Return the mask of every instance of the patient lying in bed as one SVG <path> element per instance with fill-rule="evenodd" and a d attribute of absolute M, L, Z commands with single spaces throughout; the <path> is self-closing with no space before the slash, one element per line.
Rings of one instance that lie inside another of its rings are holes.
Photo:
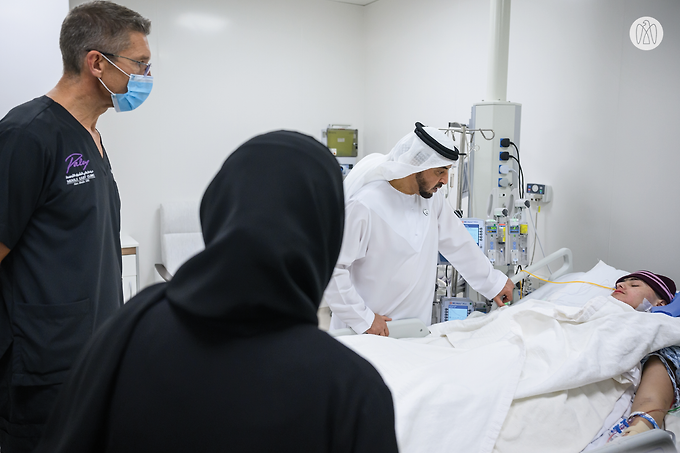
<path fill-rule="evenodd" d="M 673 345 L 680 345 L 680 320 L 670 316 L 638 312 L 621 297 L 630 294 L 624 281 L 615 297 L 607 290 L 589 285 L 545 285 L 515 306 L 502 308 L 489 314 L 433 325 L 430 336 L 420 339 L 399 340 L 365 335 L 338 337 L 341 341 L 369 360 L 379 371 L 390 388 L 395 401 L 396 425 L 400 451 L 405 453 L 425 451 L 436 452 L 459 451 L 486 453 L 524 451 L 545 451 L 571 453 L 584 449 L 595 436 L 606 442 L 611 427 L 623 416 L 628 416 L 634 388 L 640 381 L 640 361 L 645 360 L 645 381 L 640 387 L 633 411 L 642 411 L 663 420 L 663 412 L 680 400 L 673 396 L 665 403 L 666 392 L 654 392 L 661 402 L 646 396 L 647 382 L 658 372 L 676 388 L 677 356 L 670 353 Z M 611 287 L 626 273 L 601 263 L 586 274 L 568 276 L 570 280 L 586 280 Z M 630 420 L 630 425 L 644 424 L 645 419 L 637 416 Z M 647 298 L 650 305 L 659 302 L 649 293 Z"/>
<path fill-rule="evenodd" d="M 630 414 L 621 418 L 608 432 L 608 440 L 612 440 L 616 437 L 637 434 L 655 428 L 663 427 L 663 422 L 667 412 L 680 406 L 680 391 L 677 378 L 680 373 L 680 346 L 670 346 L 654 352 L 645 357 L 642 362 L 643 368 L 641 381 L 632 403 Z M 639 311 L 649 311 L 654 306 L 667 305 L 673 298 L 677 287 L 670 278 L 646 271 L 639 271 L 620 278 L 617 282 L 612 297 L 629 305 Z"/>

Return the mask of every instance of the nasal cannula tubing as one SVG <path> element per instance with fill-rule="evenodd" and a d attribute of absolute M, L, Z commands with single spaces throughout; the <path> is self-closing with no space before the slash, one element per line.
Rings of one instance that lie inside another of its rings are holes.
<path fill-rule="evenodd" d="M 592 282 L 582 281 L 572 281 L 558 282 L 547 280 L 536 275 L 530 272 L 523 269 L 521 272 L 524 272 L 539 280 L 549 283 L 559 284 L 574 283 L 581 283 L 588 284 L 596 286 L 610 290 L 614 290 L 615 288 L 610 287 L 598 284 Z"/>

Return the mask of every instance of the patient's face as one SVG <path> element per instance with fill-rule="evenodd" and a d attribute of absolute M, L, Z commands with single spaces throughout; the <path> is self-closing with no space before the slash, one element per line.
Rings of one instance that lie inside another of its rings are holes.
<path fill-rule="evenodd" d="M 615 290 L 611 295 L 615 298 L 629 305 L 634 308 L 637 308 L 645 298 L 653 305 L 660 305 L 661 302 L 657 297 L 655 293 L 651 287 L 643 281 L 636 279 L 628 279 L 618 283 Z"/>

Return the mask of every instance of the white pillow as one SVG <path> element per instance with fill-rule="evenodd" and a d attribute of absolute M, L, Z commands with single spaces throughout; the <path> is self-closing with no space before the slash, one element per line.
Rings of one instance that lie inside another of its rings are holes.
<path fill-rule="evenodd" d="M 613 290 L 583 283 L 569 283 L 565 284 L 545 283 L 542 287 L 538 289 L 519 301 L 518 303 L 533 299 L 544 300 L 566 305 L 575 306 L 582 306 L 589 300 L 597 296 L 608 296 Z M 556 280 L 557 282 L 578 281 L 583 281 L 595 283 L 612 288 L 613 288 L 617 279 L 631 272 L 619 270 L 601 261 L 591 269 L 587 272 L 580 272 L 567 274 Z"/>

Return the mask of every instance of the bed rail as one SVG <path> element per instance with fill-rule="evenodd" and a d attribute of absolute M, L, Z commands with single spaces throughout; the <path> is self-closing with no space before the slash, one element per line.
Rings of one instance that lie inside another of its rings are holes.
<path fill-rule="evenodd" d="M 573 271 L 573 256 L 572 251 L 568 248 L 562 248 L 534 264 L 526 268 L 526 270 L 533 273 L 561 259 L 563 260 L 562 266 L 556 271 L 551 273 L 548 279 L 550 280 L 554 280 L 564 275 Z M 515 284 L 529 275 L 521 271 L 509 279 Z"/>
<path fill-rule="evenodd" d="M 418 338 L 426 336 L 429 334 L 429 330 L 421 320 L 417 318 L 410 318 L 391 321 L 386 322 L 389 331 L 389 337 L 394 338 Z M 342 329 L 332 330 L 328 332 L 333 337 L 349 335 L 355 335 L 356 333 L 350 328 L 346 328 Z"/>
<path fill-rule="evenodd" d="M 612 442 L 588 451 L 591 453 L 642 453 L 646 452 L 651 453 L 677 453 L 675 442 L 675 434 L 669 431 L 653 429 L 634 436 L 621 437 Z"/>

